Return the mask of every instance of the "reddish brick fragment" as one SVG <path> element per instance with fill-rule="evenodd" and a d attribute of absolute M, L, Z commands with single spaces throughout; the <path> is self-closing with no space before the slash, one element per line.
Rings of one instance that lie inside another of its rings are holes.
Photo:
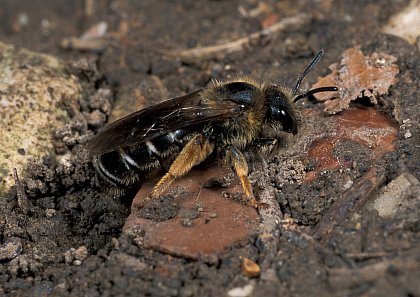
<path fill-rule="evenodd" d="M 316 137 L 312 143 L 305 157 L 306 160 L 315 160 L 317 165 L 313 172 L 309 172 L 305 177 L 305 181 L 309 182 L 315 178 L 318 172 L 326 170 L 333 170 L 347 167 L 351 164 L 345 164 L 338 159 L 334 154 L 334 149 L 340 142 L 351 141 L 358 143 L 366 147 L 371 152 L 369 155 L 373 161 L 386 153 L 395 150 L 394 141 L 397 135 L 398 130 L 398 126 L 393 122 L 374 108 L 351 108 L 335 116 L 330 118 L 331 123 L 328 125 L 333 128 L 327 133 L 323 133 Z"/>
<path fill-rule="evenodd" d="M 217 166 L 206 170 L 194 169 L 184 177 L 175 181 L 167 193 L 176 193 L 174 201 L 180 208 L 178 214 L 173 218 L 159 222 L 139 217 L 139 211 L 138 206 L 141 200 L 149 194 L 156 181 L 147 182 L 136 196 L 132 206 L 132 214 L 128 217 L 123 231 L 128 232 L 133 228 L 140 229 L 145 231 L 143 246 L 173 255 L 195 259 L 200 257 L 207 258 L 217 256 L 225 251 L 234 244 L 247 241 L 249 235 L 256 231 L 259 221 L 258 213 L 254 208 L 242 204 L 224 196 L 234 196 L 238 193 L 243 193 L 236 176 L 232 184 L 225 188 L 206 188 L 202 187 L 212 178 L 225 177 L 230 173 L 230 169 Z M 196 213 L 196 216 L 188 217 L 187 213 Z M 185 225 L 186 218 L 191 224 Z"/>

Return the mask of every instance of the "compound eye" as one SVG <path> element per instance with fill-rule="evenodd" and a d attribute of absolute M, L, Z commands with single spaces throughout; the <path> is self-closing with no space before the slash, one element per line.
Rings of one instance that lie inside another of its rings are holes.
<path fill-rule="evenodd" d="M 286 132 L 290 132 L 295 133 L 296 129 L 296 125 L 295 121 L 292 117 L 289 112 L 288 112 L 284 109 L 281 108 L 271 107 L 271 111 L 272 119 L 281 123 L 284 131 Z"/>

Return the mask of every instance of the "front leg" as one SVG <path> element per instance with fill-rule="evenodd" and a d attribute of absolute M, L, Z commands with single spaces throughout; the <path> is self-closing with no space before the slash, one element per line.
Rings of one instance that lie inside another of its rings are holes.
<path fill-rule="evenodd" d="M 251 184 L 248 175 L 248 165 L 246 160 L 243 154 L 234 146 L 230 146 L 226 151 L 226 160 L 232 164 L 237 176 L 239 177 L 242 187 L 244 191 L 247 202 L 249 204 L 255 208 L 262 207 L 256 200 L 253 194 Z"/>
<path fill-rule="evenodd" d="M 262 155 L 269 156 L 270 156 L 276 146 L 278 142 L 278 140 L 274 138 L 258 138 L 260 139 L 256 139 L 251 143 L 251 147 L 253 147 L 258 153 L 262 153 Z"/>

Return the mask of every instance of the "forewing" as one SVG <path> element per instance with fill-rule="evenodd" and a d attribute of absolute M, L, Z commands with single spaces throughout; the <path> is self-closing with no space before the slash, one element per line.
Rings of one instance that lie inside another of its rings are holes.
<path fill-rule="evenodd" d="M 210 105 L 202 102 L 200 95 L 201 89 L 187 95 L 171 99 L 150 107 L 133 113 L 125 117 L 110 124 L 100 131 L 89 143 L 87 147 L 93 155 L 101 154 L 117 150 L 121 148 L 131 146 L 155 137 L 164 133 L 177 130 L 182 128 L 192 130 L 195 126 L 212 121 L 220 121 L 228 119 L 238 115 L 240 108 L 237 104 L 231 101 L 217 101 L 217 104 Z"/>

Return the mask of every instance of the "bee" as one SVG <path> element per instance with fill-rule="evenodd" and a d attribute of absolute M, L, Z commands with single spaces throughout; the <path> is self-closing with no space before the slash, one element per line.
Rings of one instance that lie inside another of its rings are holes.
<path fill-rule="evenodd" d="M 225 82 L 212 81 L 208 86 L 184 96 L 174 98 L 133 113 L 107 126 L 89 141 L 88 148 L 93 156 L 93 163 L 100 178 L 108 182 L 116 190 L 115 195 L 121 195 L 132 188 L 138 190 L 149 173 L 163 167 L 169 161 L 169 168 L 164 176 L 159 180 L 142 204 L 163 194 L 173 181 L 189 172 L 192 168 L 207 159 L 210 155 L 214 155 L 225 164 L 229 164 L 238 177 L 242 186 L 247 204 L 256 208 L 261 206 L 254 197 L 248 174 L 248 165 L 243 152 L 252 151 L 268 154 L 272 152 L 285 133 L 297 134 L 301 125 L 301 116 L 295 102 L 316 93 L 337 91 L 337 87 L 324 87 L 313 89 L 305 93 L 298 94 L 302 81 L 320 60 L 324 53 L 321 49 L 306 68 L 292 90 L 275 84 L 261 84 L 249 78 L 232 80 Z"/>

